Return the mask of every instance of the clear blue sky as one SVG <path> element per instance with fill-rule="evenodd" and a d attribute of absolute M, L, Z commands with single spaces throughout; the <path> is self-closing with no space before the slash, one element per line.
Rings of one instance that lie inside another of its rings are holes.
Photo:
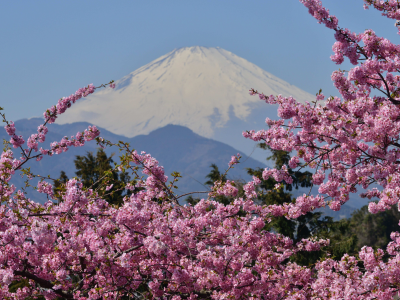
<path fill-rule="evenodd" d="M 322 88 L 326 95 L 336 94 L 329 75 L 338 67 L 329 60 L 334 39 L 332 31 L 317 23 L 297 0 L 250 0 L 242 1 L 230 0 L 152 1 L 126 0 L 112 1 L 90 0 L 82 1 L 74 0 L 64 1 L 20 0 L 16 1 L 1 1 L 0 6 L 0 80 L 2 88 L 0 106 L 4 107 L 8 119 L 13 120 L 41 115 L 44 110 L 56 102 L 58 98 L 68 95 L 80 87 L 90 83 L 99 84 L 118 79 L 175 48 L 198 45 L 212 47 L 219 46 L 244 58 L 275 75 L 313 94 Z M 393 20 L 388 20 L 372 9 L 364 11 L 362 0 L 322 0 L 323 4 L 339 18 L 339 25 L 358 32 L 371 28 L 378 34 L 399 44 L 400 38 L 396 33 Z M 340 67 L 349 69 L 349 65 Z"/>

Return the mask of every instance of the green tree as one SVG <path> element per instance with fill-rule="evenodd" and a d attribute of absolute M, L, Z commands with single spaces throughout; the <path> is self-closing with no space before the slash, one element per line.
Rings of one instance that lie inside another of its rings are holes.
<path fill-rule="evenodd" d="M 130 175 L 126 172 L 118 172 L 113 166 L 114 162 L 111 156 L 109 158 L 103 149 L 98 149 L 98 150 L 95 156 L 92 152 L 87 152 L 86 156 L 76 156 L 74 161 L 76 169 L 76 175 L 82 182 L 84 187 L 92 189 L 102 193 L 104 195 L 104 199 L 111 204 L 120 205 L 123 203 L 123 196 L 131 194 L 131 192 L 125 193 L 125 186 L 130 180 Z M 54 183 L 54 191 L 57 198 L 61 201 L 61 197 L 60 193 L 64 190 L 63 185 L 69 180 L 64 171 L 61 171 L 60 178 Z M 112 182 L 113 186 L 110 190 L 106 191 L 104 187 L 108 182 Z"/>
<path fill-rule="evenodd" d="M 205 177 L 209 179 L 205 182 L 205 185 L 212 186 L 216 181 L 221 180 L 222 182 L 226 182 L 226 176 L 225 174 L 221 174 L 217 165 L 215 164 L 211 164 L 211 170 L 209 174 Z"/>
<path fill-rule="evenodd" d="M 349 232 L 349 225 L 344 221 L 334 222 L 332 217 L 323 216 L 322 212 L 309 212 L 294 220 L 283 217 L 273 217 L 270 222 L 265 228 L 265 230 L 275 231 L 289 237 L 296 243 L 311 237 L 329 239 L 331 240 L 331 245 L 322 250 L 314 252 L 301 252 L 294 256 L 293 260 L 298 263 L 304 265 L 309 265 L 314 263 L 321 258 L 325 256 L 327 252 L 336 257 L 342 257 L 343 253 L 354 252 L 357 240 L 355 235 Z M 281 205 L 295 201 L 290 193 L 293 189 L 312 187 L 312 174 L 307 171 L 294 171 L 288 167 L 289 174 L 293 177 L 293 184 L 281 183 L 283 187 L 279 189 L 275 189 L 276 181 L 272 178 L 265 180 L 262 179 L 262 175 L 263 169 L 248 169 L 248 173 L 261 179 L 261 183 L 258 187 L 259 196 L 257 200 L 260 205 Z M 284 165 L 288 165 L 290 158 L 290 154 L 286 151 L 270 149 L 266 144 L 259 144 L 259 147 L 265 150 L 269 150 L 271 154 L 266 160 L 273 160 L 276 169 L 281 169 Z"/>
<path fill-rule="evenodd" d="M 357 210 L 356 210 L 348 220 L 349 226 L 351 228 L 351 232 L 356 235 L 358 239 L 357 244 L 357 248 L 359 249 L 364 245 L 373 247 L 375 249 L 382 248 L 380 249 L 385 249 L 387 245 L 391 240 L 390 235 L 393 232 L 400 232 L 400 228 L 399 224 L 400 214 L 397 205 L 393 205 L 391 209 L 375 214 L 368 213 L 368 204 Z"/>
<path fill-rule="evenodd" d="M 217 165 L 215 164 L 210 164 L 211 172 L 204 177 L 208 179 L 204 184 L 210 188 L 213 186 L 216 181 L 220 181 L 224 184 L 227 180 L 226 174 L 221 174 Z M 222 203 L 225 205 L 227 205 L 233 201 L 234 201 L 234 197 L 228 197 L 223 195 L 219 195 L 213 198 L 213 199 L 218 202 Z M 236 197 L 243 197 L 244 193 L 243 188 L 244 183 L 240 180 L 235 180 L 234 183 L 233 183 L 238 190 L 238 196 Z M 200 200 L 199 198 L 195 198 L 191 196 L 189 196 L 185 199 L 188 204 L 194 205 L 197 204 Z"/>
<path fill-rule="evenodd" d="M 55 181 L 53 187 L 53 192 L 55 196 L 58 199 L 59 203 L 62 199 L 61 194 L 61 192 L 65 191 L 64 185 L 65 185 L 68 180 L 68 177 L 64 171 L 61 171 L 60 173 L 60 177 L 56 180 Z"/>

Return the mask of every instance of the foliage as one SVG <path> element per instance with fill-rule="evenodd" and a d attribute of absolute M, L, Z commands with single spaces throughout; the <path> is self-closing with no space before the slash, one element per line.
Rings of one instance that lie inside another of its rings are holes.
<path fill-rule="evenodd" d="M 369 246 L 375 249 L 385 249 L 391 241 L 390 236 L 392 232 L 399 232 L 400 230 L 399 222 L 400 218 L 400 213 L 397 205 L 393 206 L 388 210 L 374 214 L 369 213 L 367 204 L 366 205 L 352 213 L 352 217 L 347 220 L 341 221 L 346 224 L 348 228 L 344 234 L 354 234 L 357 238 L 356 248 L 360 249 L 364 246 Z"/>
<path fill-rule="evenodd" d="M 62 194 L 65 193 L 65 185 L 68 181 L 69 179 L 65 172 L 63 171 L 60 172 L 60 177 L 56 180 L 54 181 L 53 190 L 54 197 L 58 199 L 58 201 L 62 201 Z"/>
<path fill-rule="evenodd" d="M 339 259 L 346 253 L 355 253 L 357 240 L 354 234 L 349 233 L 350 226 L 345 223 L 345 221 L 334 222 L 332 218 L 325 216 L 320 212 L 308 212 L 295 219 L 289 219 L 284 216 L 273 218 L 265 227 L 266 230 L 274 231 L 290 238 L 296 243 L 313 237 L 327 239 L 331 241 L 330 245 L 325 247 L 321 251 L 307 252 L 301 252 L 293 256 L 291 260 L 301 265 L 313 265 L 327 254 Z M 248 169 L 248 173 L 261 179 L 261 183 L 258 186 L 258 195 L 257 202 L 262 205 L 279 205 L 288 204 L 294 201 L 290 192 L 295 188 L 312 188 L 312 174 L 307 171 L 294 171 L 288 167 L 288 172 L 294 180 L 291 184 L 283 182 L 279 188 L 276 188 L 277 182 L 274 178 L 262 179 L 262 169 L 256 170 Z M 291 158 L 288 152 L 281 150 L 277 150 L 271 149 L 267 144 L 258 144 L 259 147 L 270 151 L 271 155 L 266 159 L 274 161 L 276 169 L 280 170 L 284 165 L 288 165 Z"/>
<path fill-rule="evenodd" d="M 115 167 L 112 166 L 114 162 L 112 156 L 108 157 L 104 150 L 99 148 L 95 157 L 92 152 L 87 152 L 87 156 L 80 156 L 78 155 L 74 161 L 76 169 L 76 174 L 85 188 L 96 190 L 100 189 L 105 185 L 110 186 L 112 183 L 112 187 L 108 190 L 102 196 L 109 204 L 120 205 L 123 203 L 123 197 L 132 194 L 129 190 L 125 193 L 125 186 L 130 180 L 130 175 L 126 172 L 118 172 Z M 54 183 L 54 192 L 59 199 L 60 195 L 56 192 L 62 191 L 68 179 L 64 171 L 61 171 L 60 178 Z"/>
<path fill-rule="evenodd" d="M 221 180 L 224 184 L 226 181 L 226 175 L 220 173 L 220 172 L 216 164 L 211 164 L 211 169 L 210 173 L 205 177 L 209 179 L 204 183 L 209 186 L 213 186 L 215 182 Z"/>

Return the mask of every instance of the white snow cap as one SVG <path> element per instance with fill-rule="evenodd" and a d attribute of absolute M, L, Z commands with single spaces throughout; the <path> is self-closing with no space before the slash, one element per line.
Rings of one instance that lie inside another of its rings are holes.
<path fill-rule="evenodd" d="M 99 91 L 84 100 L 80 100 L 58 119 L 57 123 L 61 124 L 84 121 L 100 126 L 114 133 L 131 137 L 141 134 L 147 134 L 156 129 L 171 124 L 186 126 L 202 136 L 212 137 L 215 129 L 225 126 L 230 117 L 230 112 L 240 119 L 245 121 L 255 107 L 255 103 L 261 102 L 258 97 L 249 95 L 249 89 L 253 88 L 267 95 L 275 95 L 292 96 L 299 101 L 312 101 L 315 97 L 261 69 L 254 64 L 224 49 L 195 46 L 176 49 L 129 74 L 116 82 L 116 86 L 114 90 L 108 88 Z"/>

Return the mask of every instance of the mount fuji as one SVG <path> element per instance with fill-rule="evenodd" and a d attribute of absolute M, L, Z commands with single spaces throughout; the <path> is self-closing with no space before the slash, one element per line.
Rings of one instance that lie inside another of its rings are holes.
<path fill-rule="evenodd" d="M 245 130 L 263 128 L 265 117 L 277 119 L 276 106 L 267 105 L 256 97 L 249 95 L 248 90 L 254 88 L 266 94 L 281 94 L 285 96 L 292 96 L 301 102 L 314 100 L 313 96 L 263 70 L 252 63 L 228 51 L 218 48 L 197 47 L 192 47 L 176 49 L 116 81 L 116 89 L 103 89 L 76 103 L 60 117 L 55 125 L 49 127 L 49 140 L 60 140 L 63 134 L 70 135 L 85 128 L 91 123 L 101 127 L 101 136 L 113 142 L 120 140 L 128 142 L 139 151 L 143 150 L 157 158 L 165 168 L 167 175 L 174 171 L 180 172 L 183 176 L 179 183 L 178 194 L 207 189 L 203 184 L 212 164 L 216 163 L 221 170 L 225 170 L 232 155 L 240 151 L 244 159 L 227 175 L 234 180 L 250 180 L 245 168 L 265 168 L 267 154 L 262 150 L 254 151 L 255 142 L 243 138 L 241 133 Z M 95 143 L 84 149 L 72 149 L 59 157 L 58 155 L 45 159 L 32 167 L 37 174 L 49 174 L 54 178 L 59 177 L 59 170 L 64 170 L 70 178 L 75 174 L 74 164 L 71 163 L 76 155 L 86 155 L 86 151 L 96 151 Z M 20 134 L 27 136 L 29 132 L 34 132 L 42 120 L 33 118 L 28 120 L 20 120 L 16 124 Z M 301 189 L 293 192 L 293 196 L 302 195 L 305 191 Z M 350 207 L 343 216 L 347 216 L 354 209 Z M 113 149 L 108 149 L 108 155 L 112 154 Z M 358 201 L 355 206 L 361 207 Z"/>
<path fill-rule="evenodd" d="M 276 118 L 276 107 L 264 103 L 254 96 L 250 96 L 248 92 L 250 88 L 254 88 L 266 94 L 281 94 L 285 96 L 292 96 L 301 102 L 314 100 L 313 96 L 265 71 L 248 61 L 224 49 L 195 46 L 176 49 L 116 81 L 116 88 L 100 90 L 86 99 L 78 102 L 59 118 L 57 124 L 63 124 L 83 121 L 97 125 L 116 134 L 132 137 L 142 134 L 148 134 L 154 130 L 170 124 L 185 126 L 202 136 L 214 139 L 228 144 L 248 154 L 254 148 L 254 142 L 245 140 L 241 135 L 243 130 L 264 128 L 265 117 Z"/>

